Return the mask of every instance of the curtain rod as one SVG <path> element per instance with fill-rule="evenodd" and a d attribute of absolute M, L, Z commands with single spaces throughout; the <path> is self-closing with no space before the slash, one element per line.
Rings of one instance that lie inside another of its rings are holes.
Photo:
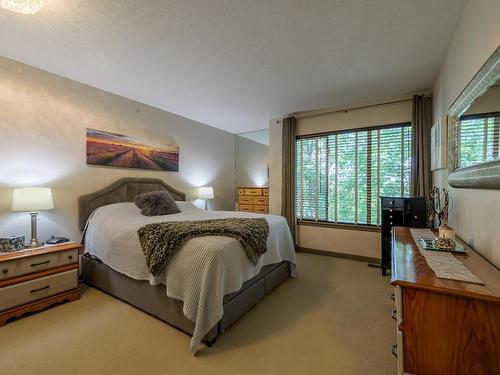
<path fill-rule="evenodd" d="M 348 108 L 340 109 L 322 109 L 309 111 L 305 111 L 295 112 L 290 114 L 284 117 L 293 116 L 299 119 L 303 118 L 307 118 L 321 116 L 336 113 L 344 112 L 346 113 L 350 111 L 368 108 L 382 106 L 404 102 L 412 101 L 412 97 L 404 97 L 406 98 L 386 102 L 370 104 Z M 432 98 L 432 94 L 428 92 L 421 93 Z"/>
<path fill-rule="evenodd" d="M 312 111 L 302 112 L 297 112 L 287 115 L 290 116 L 294 116 L 299 119 L 303 118 L 307 118 L 321 116 L 330 114 L 343 112 L 348 113 L 346 112 L 362 109 L 375 107 L 382 106 L 404 102 L 412 101 L 411 97 L 406 99 L 403 99 L 380 103 L 360 106 L 342 109 L 329 109 Z"/>

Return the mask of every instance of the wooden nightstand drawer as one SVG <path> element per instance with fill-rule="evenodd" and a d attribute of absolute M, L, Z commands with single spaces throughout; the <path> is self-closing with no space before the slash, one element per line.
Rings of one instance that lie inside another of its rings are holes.
<path fill-rule="evenodd" d="M 245 195 L 258 196 L 262 195 L 262 189 L 258 188 L 248 188 L 246 189 L 245 190 Z"/>
<path fill-rule="evenodd" d="M 5 287 L 0 289 L 0 311 L 2 311 L 31 302 L 73 289 L 78 288 L 78 268 L 72 270 L 43 277 Z"/>
<path fill-rule="evenodd" d="M 253 206 L 251 205 L 244 205 L 240 204 L 239 206 L 239 210 L 242 211 L 252 212 L 253 210 Z"/>
<path fill-rule="evenodd" d="M 252 204 L 254 198 L 249 196 L 240 196 L 239 199 L 239 203 L 242 204 Z"/>
<path fill-rule="evenodd" d="M 267 214 L 269 210 L 268 206 L 254 206 L 254 212 L 261 213 L 265 213 Z"/>
<path fill-rule="evenodd" d="M 267 206 L 269 203 L 269 198 L 267 197 L 262 196 L 258 197 L 253 197 L 253 204 L 258 205 Z"/>
<path fill-rule="evenodd" d="M 42 271 L 47 269 L 74 263 L 78 263 L 78 249 L 64 251 L 45 254 L 12 260 L 0 263 L 0 280 L 3 280 L 36 272 Z"/>

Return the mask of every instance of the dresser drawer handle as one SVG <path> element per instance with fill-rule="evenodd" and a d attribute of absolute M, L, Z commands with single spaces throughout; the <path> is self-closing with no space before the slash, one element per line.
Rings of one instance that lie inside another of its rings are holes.
<path fill-rule="evenodd" d="M 70 254 L 68 257 L 69 260 L 72 260 L 73 258 L 72 254 L 71 256 Z"/>
<path fill-rule="evenodd" d="M 29 292 L 32 293 L 36 293 L 41 291 L 46 290 L 50 288 L 50 285 L 46 285 L 46 286 L 36 289 L 33 289 Z"/>
<path fill-rule="evenodd" d="M 396 358 L 398 357 L 397 346 L 398 345 L 393 345 L 392 348 L 392 353 Z"/>
<path fill-rule="evenodd" d="M 38 263 L 34 263 L 29 266 L 34 267 L 50 263 L 50 260 L 46 260 L 46 261 Z"/>
<path fill-rule="evenodd" d="M 3 269 L 2 272 L 3 274 L 7 274 L 9 270 L 7 269 Z"/>

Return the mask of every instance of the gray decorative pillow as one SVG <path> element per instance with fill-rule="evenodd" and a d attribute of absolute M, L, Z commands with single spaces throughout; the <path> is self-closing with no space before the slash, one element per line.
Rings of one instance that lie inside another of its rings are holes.
<path fill-rule="evenodd" d="M 135 197 L 134 202 L 141 210 L 141 213 L 146 216 L 151 216 L 166 215 L 173 214 L 181 212 L 180 211 L 175 201 L 169 193 L 165 191 L 155 191 L 151 192 L 145 193 L 139 195 Z"/>

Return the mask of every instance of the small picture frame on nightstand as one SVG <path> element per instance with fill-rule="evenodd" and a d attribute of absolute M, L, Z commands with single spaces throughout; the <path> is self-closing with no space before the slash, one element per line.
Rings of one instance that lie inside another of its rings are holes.
<path fill-rule="evenodd" d="M 22 250 L 25 248 L 25 236 L 23 235 L 18 235 L 16 236 L 12 236 L 5 238 L 0 238 L 0 252 L 6 253 L 7 252 L 13 252 L 17 251 Z"/>

